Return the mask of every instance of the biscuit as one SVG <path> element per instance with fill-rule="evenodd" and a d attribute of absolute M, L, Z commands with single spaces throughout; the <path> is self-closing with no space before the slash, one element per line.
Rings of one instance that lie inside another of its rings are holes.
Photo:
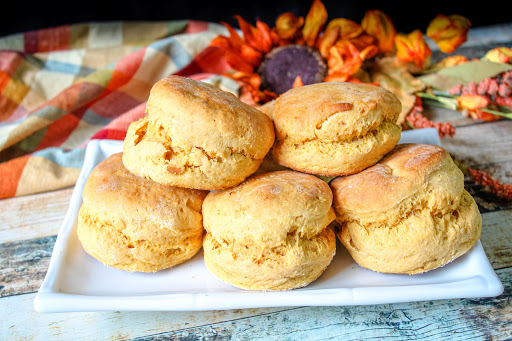
<path fill-rule="evenodd" d="M 330 263 L 335 253 L 336 237 L 329 224 L 336 218 L 332 206 L 332 194 L 328 185 L 314 176 L 293 171 L 277 171 L 252 176 L 238 186 L 228 189 L 210 192 L 203 203 L 204 226 L 207 232 L 203 244 L 205 264 L 210 271 L 221 280 L 237 287 L 249 290 L 286 290 L 305 286 L 319 277 Z"/>
<path fill-rule="evenodd" d="M 401 127 L 396 123 L 401 110 L 400 101 L 390 92 L 381 87 L 364 84 L 333 82 L 326 82 L 291 89 L 276 99 L 271 112 L 276 132 L 276 140 L 271 151 L 272 158 L 282 165 L 302 172 L 327 176 L 337 176 L 357 173 L 374 164 L 395 146 L 400 139 Z"/>
<path fill-rule="evenodd" d="M 335 178 L 330 184 L 334 195 L 334 206 L 341 229 L 337 233 L 338 237 L 359 265 L 378 272 L 391 273 L 414 274 L 428 271 L 444 265 L 462 255 L 472 247 L 480 237 L 481 225 L 481 216 L 474 200 L 464 188 L 463 174 L 445 150 L 436 146 L 420 144 L 404 144 L 396 147 L 377 164 L 358 174 Z"/>
<path fill-rule="evenodd" d="M 123 152 L 123 164 L 133 173 L 162 184 L 190 188 L 209 190 L 227 188 L 238 184 L 257 170 L 264 157 L 270 149 L 274 140 L 274 132 L 272 122 L 267 116 L 256 109 L 242 102 L 232 94 L 223 91 L 212 85 L 177 76 L 170 76 L 159 81 L 153 86 L 146 107 L 147 116 L 130 124 L 124 143 Z"/>
<path fill-rule="evenodd" d="M 77 234 L 86 252 L 101 262 L 112 267 L 132 272 L 152 272 L 172 267 L 189 259 L 201 249 L 204 230 L 202 224 L 202 203 L 207 192 L 205 191 L 166 186 L 135 176 L 123 167 L 120 153 L 111 156 L 96 166 L 88 178 L 83 191 L 83 203 L 79 212 Z"/>

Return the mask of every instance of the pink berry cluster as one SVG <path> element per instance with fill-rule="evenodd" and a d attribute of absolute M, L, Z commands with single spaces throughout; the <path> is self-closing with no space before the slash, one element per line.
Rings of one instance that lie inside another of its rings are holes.
<path fill-rule="evenodd" d="M 449 94 L 457 96 L 464 95 L 478 95 L 487 97 L 491 103 L 494 103 L 500 106 L 506 107 L 510 110 L 512 110 L 512 70 L 500 74 L 494 77 L 488 78 L 479 83 L 471 82 L 466 86 L 459 84 L 449 90 Z"/>
<path fill-rule="evenodd" d="M 406 117 L 405 120 L 412 128 L 416 129 L 433 127 L 437 129 L 440 138 L 447 136 L 453 137 L 455 133 L 455 129 L 451 123 L 447 122 L 433 122 L 423 115 L 423 104 L 420 97 L 416 97 L 415 103 L 412 109 Z"/>

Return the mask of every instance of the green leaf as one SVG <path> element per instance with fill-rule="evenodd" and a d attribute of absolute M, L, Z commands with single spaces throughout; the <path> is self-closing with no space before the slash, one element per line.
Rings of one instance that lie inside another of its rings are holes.
<path fill-rule="evenodd" d="M 442 69 L 435 73 L 419 77 L 422 82 L 438 90 L 446 91 L 459 84 L 466 86 L 471 82 L 479 83 L 487 78 L 493 77 L 499 74 L 512 69 L 512 65 L 479 60 L 480 61 L 473 61 Z"/>
<path fill-rule="evenodd" d="M 457 110 L 457 106 L 458 106 L 457 100 L 451 97 L 437 96 L 432 94 L 421 92 L 416 93 L 416 95 L 420 97 L 430 100 L 426 102 L 426 103 L 438 106 L 444 108 L 453 110 Z"/>
<path fill-rule="evenodd" d="M 512 113 L 506 113 L 494 110 L 488 109 L 480 109 L 481 111 L 485 112 L 499 116 L 500 116 L 504 117 L 508 119 L 512 119 Z"/>

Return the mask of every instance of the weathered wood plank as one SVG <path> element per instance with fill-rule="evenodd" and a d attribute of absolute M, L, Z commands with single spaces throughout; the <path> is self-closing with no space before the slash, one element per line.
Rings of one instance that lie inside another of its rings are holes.
<path fill-rule="evenodd" d="M 501 120 L 503 121 L 491 122 L 461 127 L 457 128 L 454 138 L 447 137 L 442 140 L 442 147 L 446 149 L 455 159 L 461 162 L 466 166 L 484 171 L 494 178 L 504 183 L 512 184 L 512 120 Z M 512 201 L 506 201 L 498 198 L 493 194 L 481 186 L 468 182 L 466 187 L 476 200 L 482 212 L 512 208 Z"/>
<path fill-rule="evenodd" d="M 371 306 L 337 307 L 307 307 L 277 312 L 231 321 L 138 338 L 135 340 L 199 340 L 204 338 L 218 340 L 342 340 L 346 341 L 353 340 L 389 339 L 396 340 L 505 340 L 512 337 L 512 306 L 511 302 L 512 290 L 512 269 L 508 268 L 497 272 L 506 287 L 504 294 L 496 298 L 433 301 Z"/>
<path fill-rule="evenodd" d="M 489 260 L 495 270 L 510 267 L 512 267 L 512 211 L 498 211 L 494 212 L 484 213 L 482 216 L 482 227 L 481 242 Z"/>
<path fill-rule="evenodd" d="M 0 299 L 0 316 L 3 316 L 0 331 L 0 339 L 23 340 L 27 339 L 100 340 L 110 339 L 165 340 L 339 340 L 383 339 L 402 340 L 506 340 L 512 338 L 512 267 L 496 271 L 505 286 L 505 291 L 501 296 L 494 298 L 430 301 L 370 306 L 336 307 L 310 307 L 276 308 L 197 312 L 112 312 L 90 313 L 40 314 L 33 310 L 34 294 L 11 296 Z"/>
<path fill-rule="evenodd" d="M 12 198 L 0 200 L 0 243 L 51 236 L 57 234 L 64 219 L 65 214 L 68 208 L 73 188 L 68 188 L 60 190 L 32 195 Z"/>
<path fill-rule="evenodd" d="M 41 285 L 48 268 L 56 238 L 55 235 L 50 237 L 46 237 L 0 244 L 0 297 L 1 297 L 37 291 Z"/>
<path fill-rule="evenodd" d="M 278 311 L 285 311 L 295 308 L 273 308 L 196 312 L 106 312 L 39 314 L 33 308 L 35 294 L 27 294 L 0 298 L 0 327 L 0 340 L 88 340 L 123 340 L 153 334 L 193 327 L 197 327 L 219 322 L 232 321 L 254 316 L 267 314 Z"/>

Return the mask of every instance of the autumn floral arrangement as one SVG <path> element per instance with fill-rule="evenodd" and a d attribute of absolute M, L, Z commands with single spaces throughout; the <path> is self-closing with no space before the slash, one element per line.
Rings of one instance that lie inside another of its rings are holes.
<path fill-rule="evenodd" d="M 458 111 L 464 116 L 489 121 L 512 117 L 512 49 L 503 47 L 490 50 L 482 59 L 468 60 L 465 56 L 453 54 L 466 40 L 472 22 L 460 15 L 438 15 L 429 23 L 425 33 L 418 29 L 406 34 L 397 33 L 392 20 L 380 10 L 368 10 L 359 23 L 343 18 L 328 19 L 327 11 L 321 0 L 313 0 L 312 5 L 305 18 L 296 16 L 290 12 L 280 14 L 273 27 L 259 20 L 253 25 L 240 16 L 235 16 L 238 22 L 239 30 L 223 22 L 230 36 L 221 35 L 212 40 L 211 45 L 221 49 L 231 69 L 226 75 L 240 83 L 240 99 L 254 106 L 263 105 L 291 88 L 319 82 L 335 81 L 369 83 L 381 86 L 395 93 L 402 103 L 403 109 L 398 121 L 407 129 L 435 127 L 441 138 L 455 135 L 455 129 L 450 122 L 433 122 L 424 115 L 424 102 Z M 493 179 L 486 173 L 461 166 L 466 175 L 506 200 L 512 200 L 512 185 L 504 185 Z M 432 52 L 426 41 L 426 36 L 436 44 L 441 52 L 449 55 L 436 63 L 432 63 Z M 466 80 L 464 75 L 478 75 Z"/>

